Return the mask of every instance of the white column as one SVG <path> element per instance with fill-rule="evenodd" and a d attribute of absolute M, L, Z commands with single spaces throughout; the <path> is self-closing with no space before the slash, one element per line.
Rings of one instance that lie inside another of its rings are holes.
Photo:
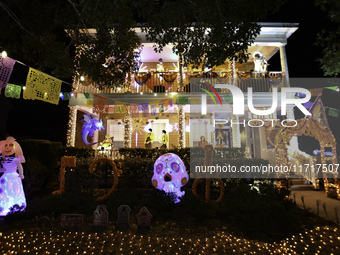
<path fill-rule="evenodd" d="M 233 123 L 232 128 L 232 135 L 233 147 L 236 148 L 241 148 L 240 130 L 239 123 L 239 119 L 238 115 L 232 115 L 232 119 Z M 236 123 L 238 124 L 233 124 Z"/>
<path fill-rule="evenodd" d="M 178 119 L 179 123 L 178 129 L 179 137 L 178 141 L 179 145 L 179 148 L 184 148 L 185 146 L 185 128 L 184 117 L 184 113 L 183 106 L 179 105 L 178 108 Z"/>
<path fill-rule="evenodd" d="M 292 105 L 287 105 L 287 116 L 286 114 L 287 119 L 295 120 L 294 110 L 294 106 Z M 297 136 L 293 136 L 291 140 L 290 141 L 290 145 L 291 147 L 294 151 L 299 150 L 298 139 L 298 137 Z"/>
<path fill-rule="evenodd" d="M 131 124 L 130 107 L 128 106 L 126 106 L 126 114 L 124 120 L 124 148 L 131 148 Z"/>
<path fill-rule="evenodd" d="M 77 114 L 77 107 L 75 106 L 70 106 L 69 114 L 69 118 L 67 132 L 67 142 L 66 146 L 74 147 L 75 145 L 76 128 Z"/>
<path fill-rule="evenodd" d="M 285 80 L 285 85 L 286 87 L 290 87 L 289 80 L 289 75 L 287 59 L 285 48 L 285 46 L 281 44 L 279 47 L 280 51 L 281 70 L 284 74 Z"/>

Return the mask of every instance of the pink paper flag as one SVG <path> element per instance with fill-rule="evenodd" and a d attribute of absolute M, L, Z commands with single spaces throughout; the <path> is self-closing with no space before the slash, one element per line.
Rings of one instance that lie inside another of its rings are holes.
<path fill-rule="evenodd" d="M 16 61 L 15 60 L 8 57 L 4 58 L 0 57 L 0 88 L 5 88 L 9 80 L 13 70 L 14 65 Z"/>

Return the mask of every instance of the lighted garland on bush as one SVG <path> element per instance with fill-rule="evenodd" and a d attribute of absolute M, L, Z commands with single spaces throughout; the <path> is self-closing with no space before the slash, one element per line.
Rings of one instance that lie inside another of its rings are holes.
<path fill-rule="evenodd" d="M 101 197 L 97 197 L 96 201 L 100 201 L 105 200 L 114 192 L 118 184 L 118 170 L 116 165 L 112 159 L 108 158 L 98 158 L 97 160 L 93 161 L 93 162 L 90 166 L 89 171 L 91 175 L 95 170 L 96 165 L 101 162 L 104 162 L 109 163 L 112 168 L 114 172 L 114 181 L 112 186 L 108 192 L 108 193 Z"/>
<path fill-rule="evenodd" d="M 219 178 L 214 179 L 219 183 L 220 189 L 220 193 L 219 197 L 214 201 L 217 203 L 219 203 L 223 201 L 225 191 L 223 183 L 223 181 Z M 211 196 L 210 189 L 210 180 L 208 177 L 206 180 L 205 197 L 206 201 L 210 200 Z M 197 192 L 197 186 L 201 179 L 200 178 L 196 178 L 192 186 L 192 192 L 195 196 L 199 197 L 199 196 Z"/>
<path fill-rule="evenodd" d="M 61 159 L 60 176 L 60 189 L 56 191 L 53 192 L 53 194 L 60 194 L 64 192 L 65 190 L 65 175 L 66 167 L 75 167 L 76 165 L 76 157 L 74 156 L 63 156 Z"/>
<path fill-rule="evenodd" d="M 212 145 L 206 145 L 204 149 L 205 150 L 205 154 L 204 165 L 207 166 L 212 165 L 213 163 L 213 155 L 214 149 Z M 222 180 L 219 178 L 214 179 L 219 183 L 220 189 L 220 194 L 218 198 L 215 202 L 217 202 L 218 203 L 222 201 L 224 196 L 224 186 Z M 210 200 L 211 196 L 210 189 L 210 178 L 206 178 L 205 193 L 205 197 L 206 201 Z M 197 178 L 194 182 L 192 186 L 192 193 L 196 196 L 198 196 L 197 190 L 197 186 L 201 179 L 199 178 Z"/>

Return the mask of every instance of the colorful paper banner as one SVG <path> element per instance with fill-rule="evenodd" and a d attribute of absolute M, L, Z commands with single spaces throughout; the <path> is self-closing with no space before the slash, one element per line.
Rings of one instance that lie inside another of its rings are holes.
<path fill-rule="evenodd" d="M 107 116 L 109 111 L 109 107 L 110 99 L 107 98 L 100 95 L 94 94 L 93 97 L 93 112 L 97 114 L 102 114 L 102 116 Z"/>
<path fill-rule="evenodd" d="M 54 104 L 58 105 L 59 101 L 60 94 L 62 81 L 48 75 L 32 68 L 30 68 L 27 77 L 26 84 L 26 88 L 23 94 L 24 99 L 35 99 Z"/>
<path fill-rule="evenodd" d="M 13 70 L 14 65 L 16 61 L 15 60 L 8 57 L 2 58 L 0 55 L 0 89 L 3 88 L 5 88 L 9 80 Z"/>
<path fill-rule="evenodd" d="M 190 103 L 189 102 L 189 101 L 188 97 L 178 97 L 177 100 L 177 104 L 182 105 Z"/>
<path fill-rule="evenodd" d="M 132 118 L 139 118 L 139 108 L 137 104 L 131 104 L 130 107 L 130 113 Z"/>
<path fill-rule="evenodd" d="M 333 108 L 328 108 L 328 115 L 333 117 L 337 117 L 337 119 L 340 115 L 340 110 Z"/>
<path fill-rule="evenodd" d="M 5 89 L 5 96 L 8 97 L 19 99 L 20 99 L 21 91 L 21 86 L 13 84 L 8 83 Z"/>
<path fill-rule="evenodd" d="M 149 105 L 147 102 L 146 104 L 142 104 L 142 116 L 144 117 L 148 117 L 149 115 Z"/>
<path fill-rule="evenodd" d="M 151 107 L 151 116 L 155 116 L 157 112 L 157 104 L 152 104 Z"/>

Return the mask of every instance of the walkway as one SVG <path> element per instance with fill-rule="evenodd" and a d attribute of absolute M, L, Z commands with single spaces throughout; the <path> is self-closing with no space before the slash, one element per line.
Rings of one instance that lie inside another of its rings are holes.
<path fill-rule="evenodd" d="M 293 200 L 295 196 L 296 203 L 299 207 L 303 208 L 324 218 L 332 221 L 338 224 L 340 223 L 340 200 L 334 199 L 335 198 L 326 197 L 325 192 L 321 191 L 313 190 L 309 187 L 313 185 L 305 185 L 305 189 L 299 185 L 300 186 L 291 186 L 291 197 Z"/>

